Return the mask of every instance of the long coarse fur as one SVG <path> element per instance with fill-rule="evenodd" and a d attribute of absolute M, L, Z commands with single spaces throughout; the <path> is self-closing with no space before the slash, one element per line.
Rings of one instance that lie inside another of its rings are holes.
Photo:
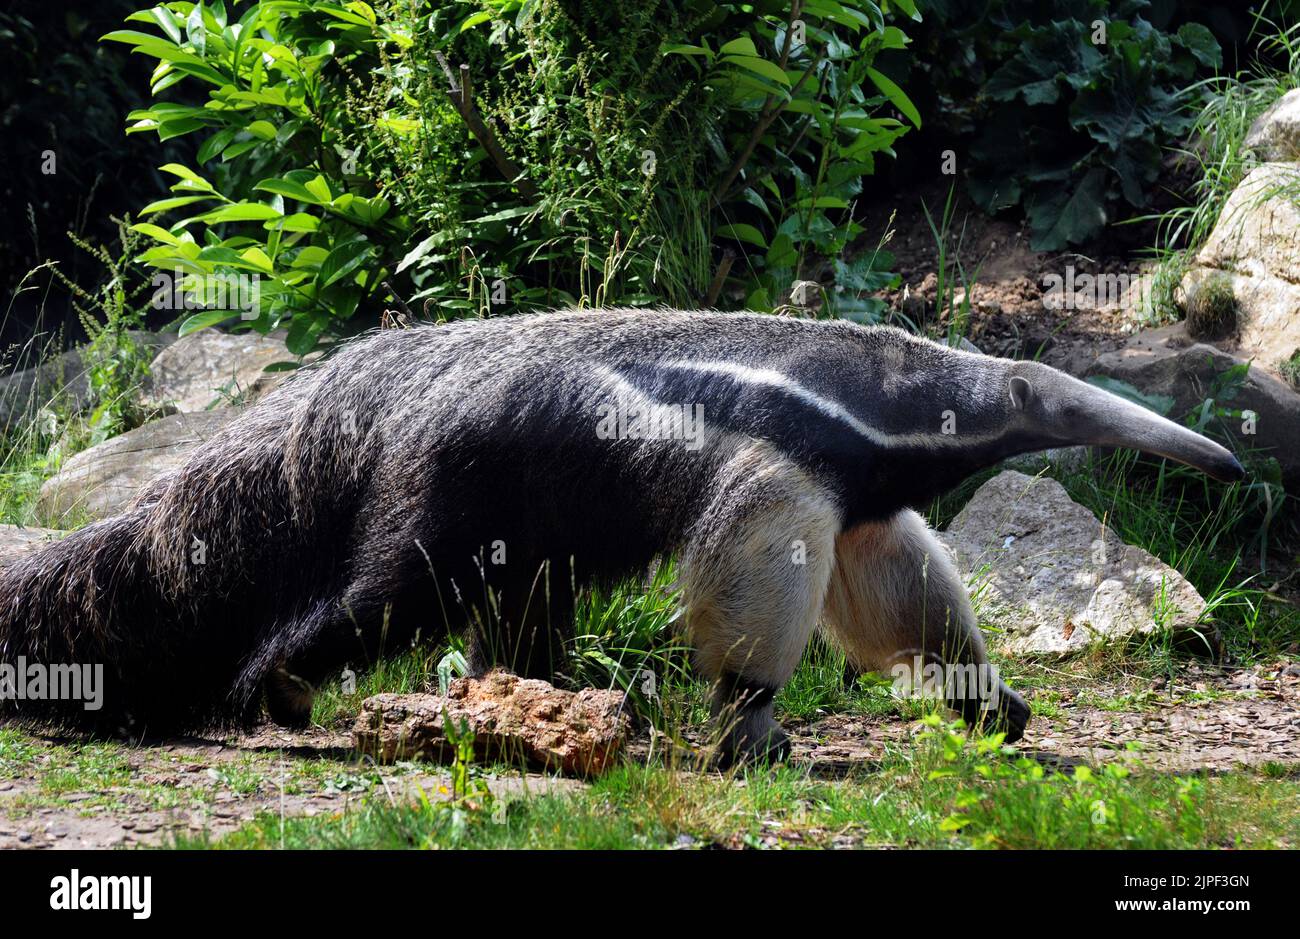
<path fill-rule="evenodd" d="M 569 617 L 573 586 L 622 576 L 708 535 L 700 530 L 729 461 L 758 440 L 805 470 L 837 511 L 840 530 L 892 517 L 1005 455 L 1073 439 L 1016 423 L 1006 381 L 1021 364 L 956 352 L 891 330 L 748 315 L 612 310 L 549 314 L 375 332 L 291 379 L 194 451 L 181 469 L 154 482 L 127 513 L 96 523 L 13 565 L 0 576 L 0 660 L 105 665 L 104 709 L 90 713 L 77 701 L 8 703 L 12 714 L 116 732 L 161 733 L 253 720 L 267 680 L 285 670 L 314 683 L 348 665 L 359 667 L 415 638 L 493 621 L 483 640 L 498 647 L 490 656 L 527 673 L 548 674 L 556 650 L 535 648 L 537 624 Z M 630 400 L 652 408 L 659 402 L 703 403 L 707 432 L 698 448 L 670 440 L 599 436 L 597 405 Z M 950 413 L 959 421 L 957 440 L 946 441 L 941 426 Z"/>

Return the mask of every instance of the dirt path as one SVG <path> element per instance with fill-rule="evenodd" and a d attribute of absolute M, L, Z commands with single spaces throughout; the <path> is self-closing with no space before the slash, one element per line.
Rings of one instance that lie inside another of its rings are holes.
<path fill-rule="evenodd" d="M 1300 666 L 1283 664 L 1273 668 L 1255 668 L 1213 673 L 1193 672 L 1177 683 L 1135 690 L 1121 686 L 1094 686 L 1081 693 L 1040 691 L 1031 697 L 1054 697 L 1053 714 L 1036 714 L 1017 749 L 1051 764 L 1101 763 L 1117 759 L 1136 761 L 1151 769 L 1176 772 L 1203 770 L 1217 772 L 1272 763 L 1288 767 L 1300 767 Z M 898 720 L 836 715 L 792 728 L 796 739 L 795 755 L 824 770 L 847 769 L 857 763 L 878 759 L 885 745 L 905 745 L 919 725 Z"/>
<path fill-rule="evenodd" d="M 341 813 L 367 796 L 411 800 L 422 790 L 430 799 L 448 798 L 449 776 L 429 764 L 401 764 L 376 770 L 354 758 L 347 735 L 319 730 L 292 734 L 270 727 L 224 741 L 189 739 L 142 747 L 77 747 L 57 738 L 31 738 L 31 775 L 0 780 L 0 848 L 104 848 L 160 845 L 186 834 L 218 838 L 263 813 L 306 816 Z M 1285 665 L 1217 673 L 1195 670 L 1166 687 L 1090 686 L 1074 692 L 1043 689 L 1033 693 L 1041 709 L 1018 749 L 1051 765 L 1094 764 L 1116 759 L 1134 760 L 1160 771 L 1227 771 L 1239 766 L 1300 766 L 1300 666 Z M 874 766 L 889 746 L 904 747 L 922 725 L 898 717 L 838 714 L 791 725 L 795 759 L 817 775 L 833 776 Z M 505 798 L 570 790 L 584 783 L 538 774 L 516 774 L 488 779 L 494 794 Z M 630 748 L 633 759 L 645 751 L 645 740 Z"/>

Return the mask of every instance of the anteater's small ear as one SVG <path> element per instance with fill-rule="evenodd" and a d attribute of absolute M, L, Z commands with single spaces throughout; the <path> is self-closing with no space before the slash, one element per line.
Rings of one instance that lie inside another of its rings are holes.
<path fill-rule="evenodd" d="M 1033 396 L 1033 388 L 1028 380 L 1020 376 L 1012 376 L 1009 383 L 1009 394 L 1012 405 L 1015 410 L 1022 411 L 1026 409 Z"/>

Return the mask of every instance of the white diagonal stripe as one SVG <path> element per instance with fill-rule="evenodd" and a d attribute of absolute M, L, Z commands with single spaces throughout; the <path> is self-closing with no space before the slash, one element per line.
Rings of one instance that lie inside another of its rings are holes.
<path fill-rule="evenodd" d="M 1000 434 L 985 434 L 976 436 L 960 434 L 922 433 L 892 434 L 866 424 L 837 402 L 821 395 L 779 371 L 752 367 L 728 361 L 705 361 L 673 360 L 662 364 L 670 367 L 728 376 L 742 382 L 775 388 L 808 404 L 827 416 L 845 423 L 860 435 L 882 447 L 954 445 L 965 447 L 999 438 Z"/>

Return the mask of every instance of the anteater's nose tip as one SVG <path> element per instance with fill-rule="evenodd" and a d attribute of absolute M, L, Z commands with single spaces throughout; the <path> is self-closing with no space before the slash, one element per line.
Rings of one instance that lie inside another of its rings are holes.
<path fill-rule="evenodd" d="M 1245 468 L 1235 456 L 1230 455 L 1228 463 L 1221 478 L 1225 482 L 1238 482 L 1244 480 L 1247 474 Z"/>

